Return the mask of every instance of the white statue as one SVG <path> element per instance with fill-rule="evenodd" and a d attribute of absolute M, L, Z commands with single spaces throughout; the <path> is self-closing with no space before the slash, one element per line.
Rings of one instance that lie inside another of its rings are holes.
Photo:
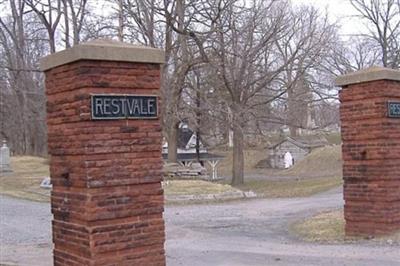
<path fill-rule="evenodd" d="M 286 152 L 284 156 L 284 162 L 285 168 L 290 168 L 293 164 L 294 163 L 293 160 L 292 154 L 290 152 Z"/>
<path fill-rule="evenodd" d="M 0 172 L 12 172 L 10 165 L 10 151 L 5 140 L 3 140 L 3 144 L 1 148 L 0 149 Z"/>

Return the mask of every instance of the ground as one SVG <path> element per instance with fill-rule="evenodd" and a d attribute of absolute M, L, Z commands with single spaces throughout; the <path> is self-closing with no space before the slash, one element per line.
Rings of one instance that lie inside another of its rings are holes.
<path fill-rule="evenodd" d="M 340 242 L 332 244 L 312 243 L 306 242 L 290 233 L 291 224 L 295 223 L 322 211 L 339 209 L 343 204 L 341 189 L 337 188 L 311 197 L 295 198 L 259 199 L 213 204 L 174 206 L 166 206 L 164 217 L 166 224 L 166 246 L 167 266 L 182 265 L 200 266 L 207 265 L 338 265 L 397 265 L 400 260 L 399 243 L 364 241 L 345 243 Z M 2 214 L 0 232 L 1 255 L 0 264 L 11 265 L 18 265 L 41 266 L 52 265 L 51 258 L 50 207 L 48 203 L 39 203 L 0 196 L 1 210 Z"/>
<path fill-rule="evenodd" d="M 359 240 L 345 241 L 343 232 L 341 174 L 340 148 L 336 145 L 322 150 L 318 150 L 301 163 L 289 170 L 280 172 L 269 169 L 256 169 L 252 166 L 256 158 L 262 159 L 260 151 L 251 151 L 247 154 L 246 183 L 238 188 L 245 190 L 251 189 L 264 197 L 250 200 L 179 205 L 166 205 L 164 215 L 166 226 L 166 256 L 168 265 L 255 265 L 399 265 L 400 257 L 400 235 L 378 240 Z M 37 187 L 43 177 L 48 175 L 47 159 L 22 157 L 13 159 L 15 173 L 0 178 L 0 214 L 0 265 L 18 265 L 41 266 L 52 265 L 51 248 L 51 217 L 47 191 Z M 226 184 L 218 184 L 201 181 L 173 180 L 164 185 L 166 195 L 217 193 L 228 192 L 238 190 Z M 30 199 L 29 201 L 16 198 Z"/>
<path fill-rule="evenodd" d="M 48 201 L 50 193 L 49 189 L 43 189 L 39 186 L 44 177 L 49 177 L 49 169 L 48 160 L 45 158 L 29 156 L 16 156 L 11 158 L 11 167 L 14 172 L 5 174 L 0 173 L 0 193 L 14 197 L 26 199 L 35 201 L 44 202 Z"/>
<path fill-rule="evenodd" d="M 252 149 L 245 150 L 245 183 L 237 187 L 243 190 L 251 190 L 264 197 L 301 197 L 308 196 L 334 188 L 342 185 L 342 167 L 341 150 L 340 145 L 331 145 L 313 150 L 310 154 L 290 168 L 286 170 L 282 170 L 263 168 L 255 168 L 259 160 L 266 159 L 267 155 L 265 149 L 260 150 Z M 226 182 L 230 182 L 231 151 L 226 151 L 222 153 L 227 157 L 221 163 L 221 175 L 224 176 Z"/>
<path fill-rule="evenodd" d="M 226 184 L 221 184 L 213 183 L 201 180 L 172 180 L 164 182 L 163 186 L 165 195 L 186 195 L 213 194 L 234 191 L 238 190 Z"/>
<path fill-rule="evenodd" d="M 336 210 L 323 211 L 311 217 L 307 217 L 306 219 L 293 223 L 290 227 L 290 231 L 303 240 L 311 242 L 332 243 L 337 243 L 346 242 L 348 243 L 356 241 L 360 241 L 360 239 L 352 237 L 346 237 L 344 228 L 345 226 L 345 222 L 343 208 L 335 209 Z M 400 244 L 400 231 L 391 235 L 377 237 L 369 240 L 374 242 L 381 243 L 385 242 L 390 243 Z"/>
<path fill-rule="evenodd" d="M 265 149 L 260 150 L 254 149 L 247 149 L 245 153 L 245 184 L 239 186 L 235 188 L 229 185 L 230 181 L 229 169 L 231 168 L 231 150 L 225 151 L 226 158 L 221 162 L 221 172 L 226 174 L 222 184 L 195 180 L 174 180 L 166 182 L 164 187 L 166 196 L 199 195 L 205 197 L 218 193 L 226 193 L 227 196 L 230 192 L 236 193 L 241 190 L 246 191 L 253 191 L 260 197 L 299 197 L 308 196 L 342 185 L 341 170 L 340 146 L 332 146 L 316 150 L 292 168 L 284 171 L 279 171 L 272 169 L 257 169 L 255 166 L 259 160 L 265 159 L 266 154 Z M 50 190 L 38 187 L 44 177 L 49 176 L 49 169 L 48 160 L 44 158 L 28 156 L 11 157 L 11 165 L 14 172 L 9 174 L 0 175 L 0 194 L 4 194 L 9 196 L 41 202 L 49 202 Z M 172 200 L 171 197 L 167 197 L 167 201 Z"/>
<path fill-rule="evenodd" d="M 308 196 L 331 189 L 332 188 L 340 186 L 342 183 L 342 178 L 337 176 L 335 177 L 328 177 L 306 178 L 297 178 L 283 177 L 275 178 L 271 177 L 262 179 L 249 179 L 242 185 L 240 185 L 237 187 L 245 191 L 251 190 L 255 192 L 259 196 L 271 198 L 288 197 L 303 197 Z"/>

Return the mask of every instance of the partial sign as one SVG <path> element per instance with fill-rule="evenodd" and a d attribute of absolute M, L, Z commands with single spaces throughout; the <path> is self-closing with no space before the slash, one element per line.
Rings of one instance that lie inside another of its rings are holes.
<path fill-rule="evenodd" d="M 158 113 L 157 96 L 131 95 L 125 95 L 102 94 L 98 95 L 91 95 L 91 101 L 92 119 L 99 120 L 126 119 L 154 119 L 158 117 Z"/>
<path fill-rule="evenodd" d="M 400 118 L 400 102 L 389 101 L 388 104 L 388 117 L 393 118 Z"/>

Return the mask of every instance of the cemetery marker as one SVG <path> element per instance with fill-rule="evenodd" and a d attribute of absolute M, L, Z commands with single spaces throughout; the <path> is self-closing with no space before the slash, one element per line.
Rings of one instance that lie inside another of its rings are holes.
<path fill-rule="evenodd" d="M 160 121 L 158 114 L 158 99 L 160 83 L 160 66 L 164 60 L 164 53 L 158 49 L 136 46 L 118 42 L 97 40 L 75 46 L 42 59 L 40 68 L 45 72 L 46 82 L 48 138 L 48 148 L 50 156 L 50 175 L 52 187 L 51 197 L 54 265 L 61 266 L 84 265 L 165 265 L 165 253 L 164 248 L 165 234 L 163 217 L 164 201 L 162 186 L 162 137 Z"/>
<path fill-rule="evenodd" d="M 0 148 L 0 173 L 12 172 L 12 170 L 10 164 L 10 150 L 7 145 L 6 140 L 3 140 L 2 146 Z"/>
<path fill-rule="evenodd" d="M 102 95 L 91 95 L 91 105 L 92 119 L 102 120 L 109 119 L 155 119 L 158 117 L 157 96 L 129 95 L 100 94 Z"/>
<path fill-rule="evenodd" d="M 400 118 L 400 101 L 397 102 L 393 101 L 389 101 L 388 104 L 388 117 L 393 118 Z"/>
<path fill-rule="evenodd" d="M 400 230 L 400 118 L 400 96 L 400 70 L 378 67 L 371 68 L 341 76 L 336 79 L 336 85 L 343 87 L 339 93 L 342 143 L 344 192 L 344 214 L 346 222 L 345 231 L 348 236 L 376 236 L 390 233 Z"/>

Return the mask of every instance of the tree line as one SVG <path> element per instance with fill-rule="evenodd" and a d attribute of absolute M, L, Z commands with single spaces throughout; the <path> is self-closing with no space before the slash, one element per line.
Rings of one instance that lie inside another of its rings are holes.
<path fill-rule="evenodd" d="M 188 121 L 198 136 L 214 136 L 222 141 L 231 140 L 233 148 L 232 184 L 243 183 L 243 154 L 245 137 L 250 131 L 262 134 L 282 125 L 288 125 L 291 135 L 298 135 L 298 129 L 310 128 L 309 119 L 311 110 L 318 110 L 318 121 L 314 128 L 321 129 L 337 121 L 337 117 L 325 114 L 337 111 L 337 92 L 333 84 L 335 76 L 375 65 L 396 68 L 400 67 L 400 0 L 349 0 L 357 12 L 357 19 L 365 23 L 367 31 L 349 37 L 340 35 L 340 23 L 328 20 L 328 13 L 306 5 L 294 5 L 288 0 L 102 0 L 0 0 L 0 87 L 1 121 L 0 138 L 7 139 L 14 154 L 46 155 L 45 95 L 43 75 L 38 69 L 38 60 L 42 57 L 92 39 L 105 38 L 160 48 L 165 51 L 165 63 L 162 67 L 161 97 L 164 103 L 161 110 L 164 135 L 168 142 L 168 161 L 176 161 L 178 130 L 181 121 Z"/>

